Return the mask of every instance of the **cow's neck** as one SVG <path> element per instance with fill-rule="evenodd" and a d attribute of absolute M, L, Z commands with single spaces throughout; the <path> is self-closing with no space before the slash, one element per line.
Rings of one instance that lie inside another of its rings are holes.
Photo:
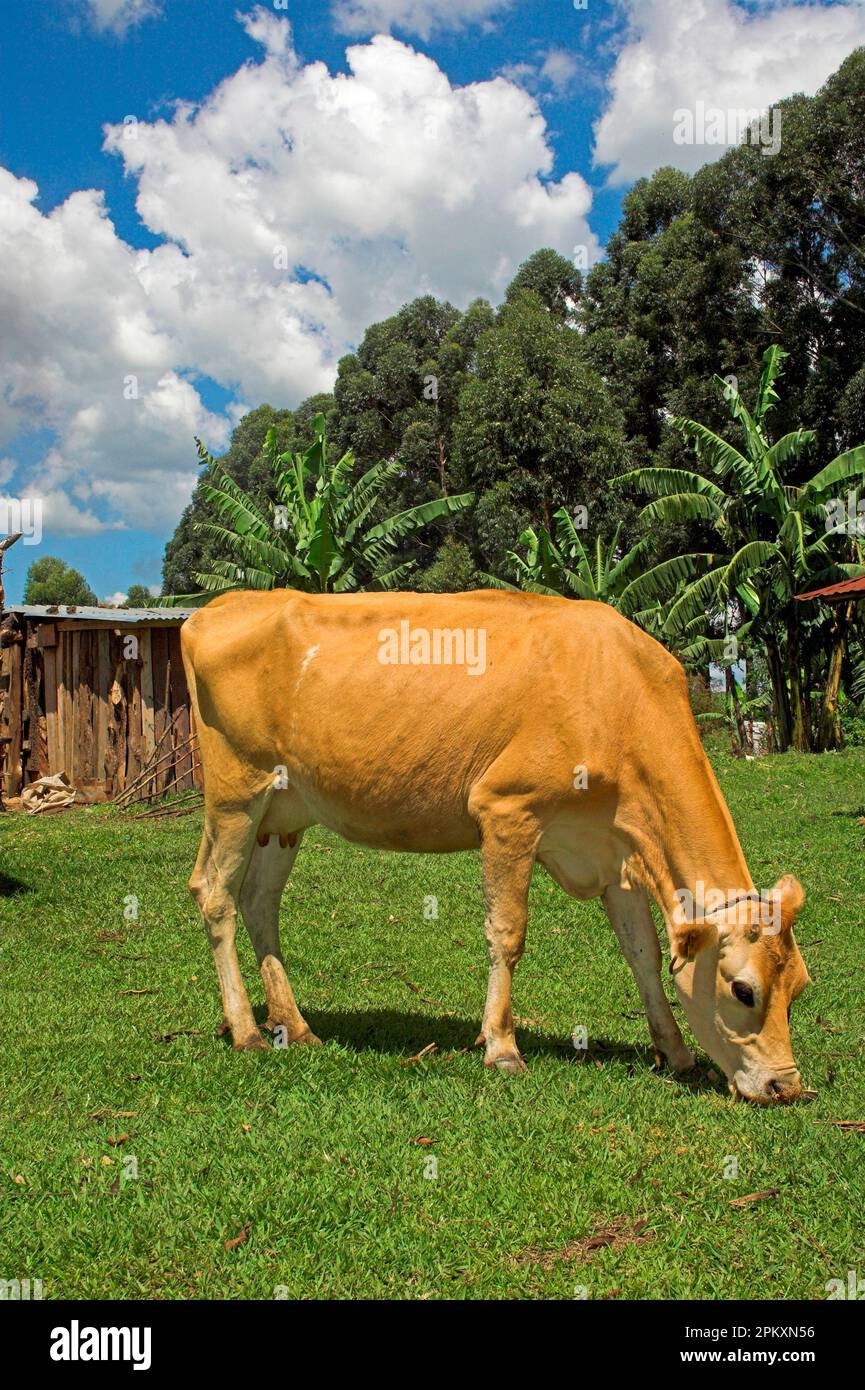
<path fill-rule="evenodd" d="M 636 867 L 639 875 L 662 910 L 669 926 L 673 919 L 681 920 L 679 892 L 685 890 L 698 900 L 701 888 L 704 895 L 722 893 L 726 899 L 755 889 L 727 805 L 702 749 L 685 776 L 672 776 L 665 770 L 652 780 L 650 794 L 638 810 L 639 827 L 634 837 L 637 846 Z"/>

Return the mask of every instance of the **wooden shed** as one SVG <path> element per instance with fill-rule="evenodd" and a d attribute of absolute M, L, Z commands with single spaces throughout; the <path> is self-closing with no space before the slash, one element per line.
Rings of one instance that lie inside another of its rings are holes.
<path fill-rule="evenodd" d="M 133 785 L 147 768 L 146 790 L 155 795 L 167 790 L 187 791 L 200 786 L 191 709 L 180 650 L 180 626 L 192 609 L 132 609 L 14 604 L 5 607 L 0 628 L 0 764 L 3 794 L 10 799 L 42 776 L 63 772 L 85 800 L 104 801 Z"/>

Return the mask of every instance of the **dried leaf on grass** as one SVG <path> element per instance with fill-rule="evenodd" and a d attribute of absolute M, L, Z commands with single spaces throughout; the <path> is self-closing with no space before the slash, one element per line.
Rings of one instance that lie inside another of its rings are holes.
<path fill-rule="evenodd" d="M 780 1193 L 780 1189 L 775 1188 L 758 1191 L 750 1194 L 744 1195 L 734 1199 L 730 1199 L 729 1204 L 735 1206 L 744 1206 L 752 1203 L 777 1197 Z"/>
<path fill-rule="evenodd" d="M 642 1245 L 655 1240 L 655 1232 L 647 1229 L 647 1220 L 640 1218 L 635 1220 L 622 1216 L 608 1223 L 598 1222 L 590 1234 L 570 1242 L 557 1249 L 540 1249 L 533 1247 L 517 1253 L 512 1259 L 512 1263 L 519 1266 L 537 1266 L 549 1272 L 559 1263 L 570 1261 L 591 1261 L 595 1252 L 605 1248 L 619 1249 L 629 1244 Z"/>
<path fill-rule="evenodd" d="M 224 1248 L 228 1251 L 235 1249 L 247 1241 L 251 1228 L 251 1221 L 247 1221 L 236 1236 L 224 1242 Z"/>
<path fill-rule="evenodd" d="M 434 1005 L 441 1002 L 422 995 L 418 986 L 405 977 L 401 977 L 404 984 L 414 993 L 418 996 L 421 1001 Z"/>

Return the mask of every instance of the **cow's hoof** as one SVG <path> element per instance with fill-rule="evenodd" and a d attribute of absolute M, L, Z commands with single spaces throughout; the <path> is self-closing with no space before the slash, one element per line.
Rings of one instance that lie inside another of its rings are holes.
<path fill-rule="evenodd" d="M 232 1045 L 234 1051 L 268 1050 L 270 1045 L 261 1036 L 257 1030 L 241 1039 L 234 1039 Z"/>
<path fill-rule="evenodd" d="M 681 1075 L 693 1069 L 695 1065 L 695 1057 L 688 1048 L 683 1045 L 679 1048 L 663 1051 L 656 1048 L 655 1057 L 656 1067 L 660 1070 L 666 1064 L 674 1074 Z"/>
<path fill-rule="evenodd" d="M 503 1071 L 511 1075 L 518 1075 L 526 1072 L 527 1068 L 525 1062 L 518 1055 L 514 1056 L 502 1056 L 485 1059 L 485 1066 Z"/>
<path fill-rule="evenodd" d="M 288 1025 L 269 1018 L 263 1026 L 267 1030 L 276 1034 L 275 1044 L 277 1048 L 298 1045 L 306 1045 L 323 1046 L 322 1040 L 315 1035 L 308 1027 L 298 1035 L 291 1037 Z"/>

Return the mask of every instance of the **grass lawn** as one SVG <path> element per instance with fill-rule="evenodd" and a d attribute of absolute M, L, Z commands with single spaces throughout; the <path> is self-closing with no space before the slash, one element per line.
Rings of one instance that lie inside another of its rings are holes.
<path fill-rule="evenodd" d="M 487 983 L 478 856 L 385 856 L 356 849 L 319 830 L 307 835 L 283 902 L 283 939 L 299 1004 L 326 1046 L 235 1055 L 214 1033 L 222 1012 L 208 946 L 186 885 L 197 847 L 200 815 L 149 824 L 97 807 L 48 818 L 0 817 L 3 1073 L 0 1119 L 0 1278 L 42 1278 L 44 1298 L 216 1298 L 331 1297 L 424 1298 L 606 1298 L 824 1298 L 827 1280 L 865 1271 L 863 1135 L 832 1122 L 865 1119 L 865 832 L 857 822 L 865 801 L 865 751 L 832 756 L 715 761 L 755 879 L 761 888 L 794 871 L 809 892 L 797 932 L 815 985 L 793 1009 L 793 1051 L 816 1102 L 768 1111 L 732 1102 L 705 1062 L 686 1083 L 655 1072 L 635 986 L 599 904 L 575 904 L 538 869 L 532 889 L 527 952 L 516 974 L 515 1005 L 528 1074 L 518 1079 L 487 1071 L 473 1048 Z M 240 956 L 259 1019 L 264 996 L 245 934 Z M 569 1038 L 578 1024 L 589 1029 L 589 1053 L 576 1053 Z M 736 1206 L 731 1200 L 767 1189 L 778 1195 Z M 123 917 L 129 895 L 138 899 L 138 920 Z M 438 901 L 438 920 L 423 917 L 430 894 Z M 433 1042 L 438 1049 L 415 1063 L 407 1060 Z"/>

